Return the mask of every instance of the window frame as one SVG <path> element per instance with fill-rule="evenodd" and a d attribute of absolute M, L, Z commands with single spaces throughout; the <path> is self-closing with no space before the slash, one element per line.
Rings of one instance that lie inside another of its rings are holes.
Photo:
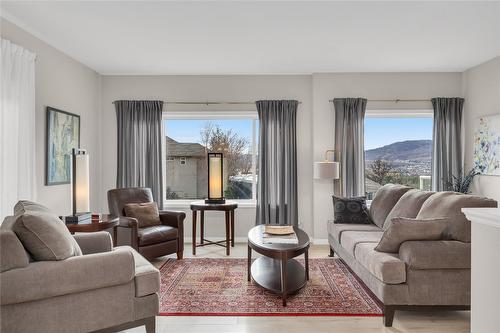
<path fill-rule="evenodd" d="M 256 134 L 258 117 L 257 111 L 191 111 L 163 111 L 162 116 L 162 160 L 166 161 L 166 135 L 165 120 L 213 120 L 246 119 L 252 120 L 252 142 L 250 143 L 252 155 L 252 199 L 227 199 L 232 201 L 237 202 L 240 207 L 245 207 L 252 208 L 256 207 L 257 173 L 256 175 L 257 155 L 257 142 L 258 132 Z M 175 208 L 184 209 L 189 208 L 191 203 L 200 199 L 166 199 L 166 173 L 167 163 L 163 163 L 163 178 L 162 180 L 165 191 L 163 199 L 164 207 L 169 208 Z"/>
<path fill-rule="evenodd" d="M 430 118 L 432 119 L 434 115 L 433 109 L 366 109 L 365 114 L 365 119 L 368 118 Z M 368 208 L 370 207 L 372 200 L 366 200 Z M 366 139 L 364 135 L 366 133 L 362 133 L 365 140 Z M 364 167 L 366 171 L 366 160 Z M 365 186 L 365 192 L 366 190 L 366 184 Z"/>

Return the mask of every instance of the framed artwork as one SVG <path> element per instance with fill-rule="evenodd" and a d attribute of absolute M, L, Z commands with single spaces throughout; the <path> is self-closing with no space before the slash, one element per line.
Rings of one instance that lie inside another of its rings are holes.
<path fill-rule="evenodd" d="M 80 116 L 75 114 L 60 110 L 51 107 L 47 107 L 46 112 L 46 186 L 64 184 L 69 184 L 71 175 L 71 153 L 73 148 L 80 148 Z"/>
<path fill-rule="evenodd" d="M 500 114 L 498 115 L 479 117 L 479 124 L 476 131 L 474 139 L 474 168 L 479 174 L 488 175 L 500 175 Z"/>

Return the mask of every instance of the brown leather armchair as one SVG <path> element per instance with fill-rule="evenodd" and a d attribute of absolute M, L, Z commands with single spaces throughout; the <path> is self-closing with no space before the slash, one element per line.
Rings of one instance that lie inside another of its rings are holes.
<path fill-rule="evenodd" d="M 120 245 L 130 245 L 146 258 L 151 259 L 161 256 L 176 253 L 179 260 L 183 258 L 184 241 L 183 222 L 186 216 L 185 212 L 169 211 L 159 211 L 161 225 L 139 228 L 136 218 L 126 217 L 124 213 L 124 206 L 129 203 L 140 203 L 153 202 L 152 191 L 148 188 L 122 188 L 118 189 L 109 190 L 107 194 L 110 214 L 121 217 L 120 218 L 118 243 L 122 243 L 121 230 L 129 229 L 130 237 L 130 244 L 117 244 Z"/>

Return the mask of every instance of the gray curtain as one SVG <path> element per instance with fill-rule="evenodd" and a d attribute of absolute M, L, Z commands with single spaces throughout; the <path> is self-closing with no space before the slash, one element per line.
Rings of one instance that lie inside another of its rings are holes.
<path fill-rule="evenodd" d="M 161 150 L 162 144 L 162 115 L 163 101 L 132 101 L 122 100 L 114 102 L 116 111 L 117 121 L 117 179 L 116 184 L 117 188 L 132 187 L 147 187 L 151 188 L 154 200 L 162 210 L 163 206 L 162 161 L 162 154 Z"/>
<path fill-rule="evenodd" d="M 256 224 L 277 224 L 298 226 L 297 191 L 297 156 L 296 133 L 296 117 L 298 101 L 292 100 L 264 100 L 256 102 L 259 119 L 259 135 L 257 201 L 256 218 Z"/>
<path fill-rule="evenodd" d="M 432 173 L 432 191 L 442 191 L 447 190 L 446 186 L 446 182 L 451 179 L 451 175 L 458 175 L 462 170 L 462 115 L 464 99 L 459 97 L 449 98 L 438 97 L 431 99 L 434 111 L 433 136 Z"/>
<path fill-rule="evenodd" d="M 367 100 L 363 98 L 335 98 L 333 102 L 335 110 L 335 150 L 340 158 L 341 169 L 340 190 L 340 195 L 346 197 L 361 196 L 365 196 L 365 174 L 364 151 L 364 119 Z"/>

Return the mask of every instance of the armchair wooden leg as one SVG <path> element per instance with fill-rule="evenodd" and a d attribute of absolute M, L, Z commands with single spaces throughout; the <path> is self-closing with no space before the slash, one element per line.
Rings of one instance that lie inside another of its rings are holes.
<path fill-rule="evenodd" d="M 179 251 L 178 253 L 177 251 L 177 258 L 178 260 L 182 260 L 183 258 L 183 251 Z"/>
<path fill-rule="evenodd" d="M 330 250 L 329 257 L 334 257 L 334 251 L 330 246 Z"/>
<path fill-rule="evenodd" d="M 146 333 L 155 333 L 156 330 L 154 329 L 156 328 L 155 321 L 155 316 L 147 318 L 145 320 Z"/>
<path fill-rule="evenodd" d="M 395 307 L 393 306 L 384 306 L 384 315 L 383 320 L 385 327 L 392 327 L 395 311 Z"/>

